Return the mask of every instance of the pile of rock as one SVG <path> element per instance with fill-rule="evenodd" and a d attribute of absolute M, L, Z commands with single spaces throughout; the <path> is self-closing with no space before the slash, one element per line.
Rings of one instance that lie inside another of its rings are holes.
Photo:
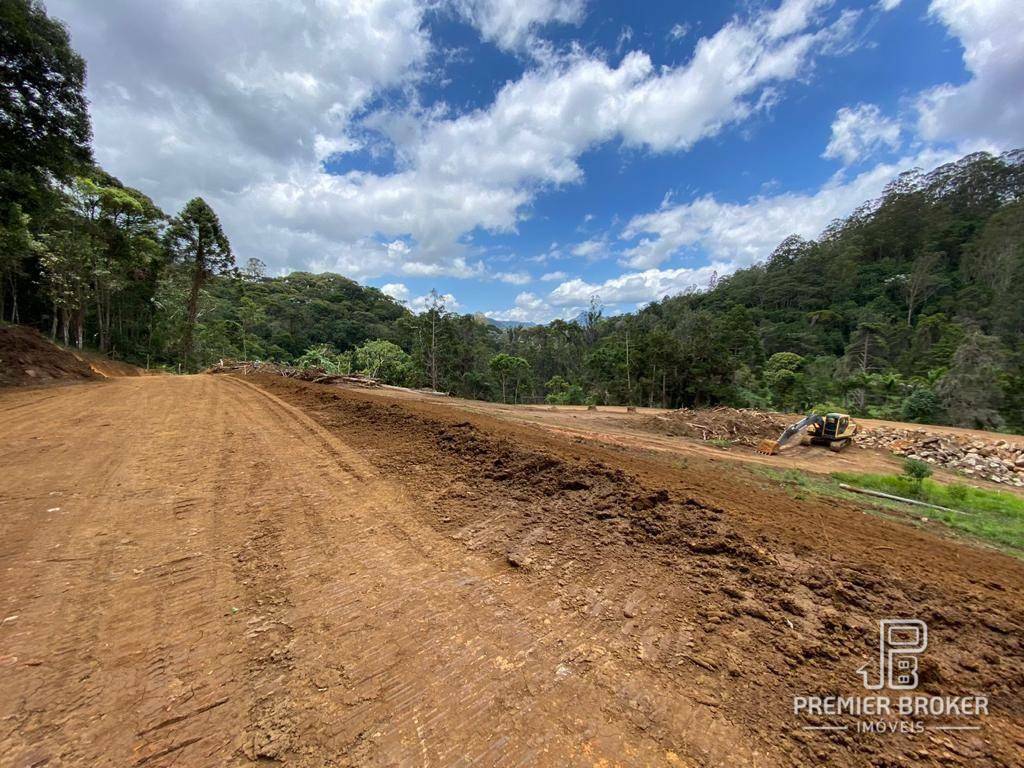
<path fill-rule="evenodd" d="M 856 441 L 862 446 L 881 448 L 900 456 L 919 460 L 973 477 L 1024 488 L 1024 443 L 1009 442 L 1003 439 L 987 440 L 970 435 L 936 434 L 921 430 L 876 427 L 862 430 Z"/>

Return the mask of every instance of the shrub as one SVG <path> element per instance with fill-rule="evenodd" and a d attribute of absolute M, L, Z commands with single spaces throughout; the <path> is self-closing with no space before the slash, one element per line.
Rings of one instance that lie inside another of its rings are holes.
<path fill-rule="evenodd" d="M 408 384 L 413 376 L 413 362 L 411 357 L 395 344 L 389 341 L 377 339 L 365 343 L 354 351 L 354 357 L 361 373 L 380 380 L 388 384 L 404 386 Z"/>
<path fill-rule="evenodd" d="M 901 402 L 901 416 L 903 420 L 921 423 L 935 423 L 940 420 L 941 410 L 941 404 L 937 395 L 929 387 L 917 387 Z"/>
<path fill-rule="evenodd" d="M 916 495 L 921 495 L 923 480 L 932 475 L 933 470 L 927 463 L 914 459 L 904 459 L 903 468 L 904 474 L 914 485 L 914 491 Z"/>
<path fill-rule="evenodd" d="M 299 357 L 295 361 L 295 366 L 302 369 L 317 368 L 324 370 L 327 374 L 335 374 L 342 373 L 339 353 L 330 345 L 326 344 L 312 345 Z"/>
<path fill-rule="evenodd" d="M 904 460 L 903 465 L 904 474 L 915 480 L 923 480 L 931 476 L 933 472 L 932 468 L 926 463 L 922 461 L 908 458 Z"/>

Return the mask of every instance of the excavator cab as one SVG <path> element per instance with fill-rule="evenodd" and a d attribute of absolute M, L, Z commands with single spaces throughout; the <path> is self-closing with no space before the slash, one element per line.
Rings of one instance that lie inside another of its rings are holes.
<path fill-rule="evenodd" d="M 830 413 L 808 426 L 807 435 L 811 444 L 825 446 L 835 452 L 839 452 L 849 444 L 857 431 L 857 426 L 847 414 L 837 413 Z"/>

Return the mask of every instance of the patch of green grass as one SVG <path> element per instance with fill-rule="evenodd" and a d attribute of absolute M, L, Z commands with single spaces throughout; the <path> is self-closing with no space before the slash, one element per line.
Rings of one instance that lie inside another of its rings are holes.
<path fill-rule="evenodd" d="M 846 500 L 862 506 L 882 507 L 905 511 L 908 506 L 873 498 L 869 502 L 867 497 L 843 490 L 836 481 L 829 477 L 807 473 L 796 469 L 779 470 L 769 467 L 750 467 L 753 471 L 766 477 L 783 488 L 794 499 L 806 499 L 809 494 Z"/>
<path fill-rule="evenodd" d="M 845 500 L 885 518 L 906 522 L 909 515 L 915 522 L 921 518 L 943 523 L 955 532 L 967 534 L 994 545 L 1017 557 L 1024 557 L 1024 498 L 1010 493 L 979 489 L 961 484 L 946 485 L 930 480 L 922 481 L 920 495 L 916 495 L 917 481 L 904 476 L 878 475 L 855 473 L 835 473 L 830 476 L 816 475 L 793 469 L 779 470 L 768 467 L 758 467 L 753 470 L 780 485 L 795 499 L 804 499 L 809 494 Z M 839 488 L 839 482 L 854 486 L 919 500 L 960 511 L 946 512 L 858 494 Z"/>
<path fill-rule="evenodd" d="M 727 449 L 732 446 L 732 442 L 730 440 L 718 438 L 707 441 L 710 445 L 723 449 Z"/>
<path fill-rule="evenodd" d="M 951 527 L 997 544 L 1024 551 L 1024 497 L 1011 493 L 977 488 L 957 483 L 947 485 L 928 479 L 919 482 L 906 476 L 901 476 L 855 473 L 833 473 L 832 478 L 850 485 L 919 500 L 927 503 L 958 510 L 961 514 L 931 509 L 920 513 L 932 519 L 940 520 Z"/>

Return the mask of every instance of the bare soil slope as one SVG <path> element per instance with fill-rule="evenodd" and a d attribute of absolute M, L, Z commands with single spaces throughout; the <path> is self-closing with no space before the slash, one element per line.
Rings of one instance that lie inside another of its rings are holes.
<path fill-rule="evenodd" d="M 97 376 L 105 378 L 131 377 L 149 375 L 162 375 L 155 371 L 149 370 L 121 360 L 113 359 L 91 350 L 75 350 L 68 350 L 77 358 L 88 365 Z"/>
<path fill-rule="evenodd" d="M 792 498 L 722 469 L 728 465 L 695 455 L 685 468 L 444 403 L 298 382 L 269 375 L 123 378 L 81 387 L 0 393 L 5 440 L 0 449 L 0 565 L 5 575 L 0 592 L 0 751 L 6 764 L 129 765 L 546 765 L 1016 765 L 1024 739 L 1024 563 L 863 515 L 855 508 Z M 793 694 L 860 691 L 855 669 L 872 658 L 878 617 L 913 616 L 928 620 L 933 637 L 922 667 L 924 692 L 987 692 L 992 708 L 981 732 L 925 732 L 914 737 L 807 732 L 791 712 Z"/>
<path fill-rule="evenodd" d="M 503 421 L 540 426 L 553 433 L 580 440 L 612 446 L 624 452 L 643 453 L 668 463 L 678 463 L 701 457 L 734 465 L 754 465 L 779 469 L 796 469 L 823 474 L 834 472 L 870 472 L 899 474 L 903 471 L 902 459 L 885 449 L 868 446 L 865 439 L 837 454 L 820 447 L 793 445 L 780 454 L 768 457 L 757 453 L 753 447 L 762 437 L 777 437 L 783 429 L 801 416 L 752 411 L 749 429 L 737 410 L 723 407 L 690 412 L 696 417 L 691 419 L 685 410 L 639 408 L 632 412 L 623 407 L 603 406 L 596 410 L 578 406 L 516 406 L 448 398 L 430 397 L 411 391 L 405 393 L 387 392 L 388 396 L 448 405 L 458 410 L 490 415 Z M 872 431 L 925 429 L 929 434 L 949 436 L 956 440 L 977 439 L 994 446 L 1002 442 L 1020 443 L 1021 436 L 952 427 L 857 419 L 859 426 Z M 973 485 L 1024 494 L 1024 490 L 1008 484 L 996 484 L 977 474 L 969 478 L 937 465 L 934 474 L 943 481 L 968 482 Z M 728 447 L 714 443 L 716 439 L 735 441 Z M 719 412 L 723 418 L 715 419 L 714 412 Z"/>
<path fill-rule="evenodd" d="M 97 378 L 88 363 L 50 341 L 34 329 L 16 325 L 0 325 L 0 387 L 43 384 L 58 381 L 79 381 Z"/>

